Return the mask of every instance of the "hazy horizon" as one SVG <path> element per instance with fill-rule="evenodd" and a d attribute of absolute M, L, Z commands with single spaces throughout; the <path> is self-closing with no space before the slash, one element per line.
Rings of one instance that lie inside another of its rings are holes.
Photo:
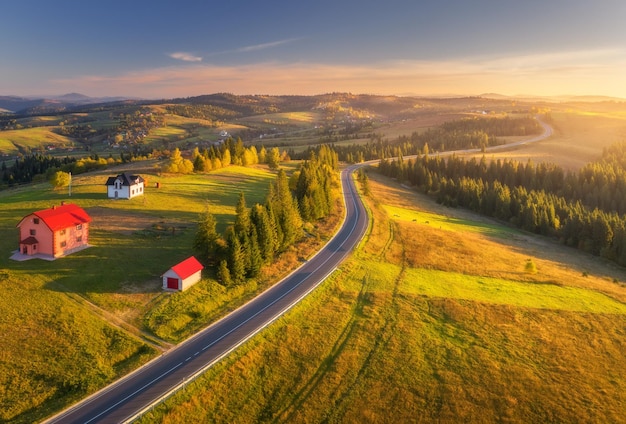
<path fill-rule="evenodd" d="M 491 92 L 507 96 L 605 96 L 626 98 L 626 87 L 621 83 L 626 72 L 626 29 L 621 22 L 626 15 L 626 4 L 616 0 L 603 0 L 591 3 L 580 0 L 505 2 L 495 0 L 423 2 L 396 1 L 334 2 L 323 0 L 308 5 L 289 2 L 221 4 L 184 0 L 178 2 L 152 1 L 89 3 L 67 0 L 52 3 L 42 0 L 28 0 L 4 5 L 0 23 L 0 94 L 29 97 L 79 93 L 92 97 L 135 97 L 149 99 L 184 97 L 221 92 L 237 94 L 308 95 L 336 92 L 365 94 L 431 96 L 473 96 Z"/>

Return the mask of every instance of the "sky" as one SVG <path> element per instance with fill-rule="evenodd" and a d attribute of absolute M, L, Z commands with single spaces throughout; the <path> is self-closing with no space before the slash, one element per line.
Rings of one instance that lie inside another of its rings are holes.
<path fill-rule="evenodd" d="M 308 95 L 336 92 L 363 94 L 438 96 L 495 93 L 506 95 L 606 95 L 626 98 L 626 1 L 622 0 L 366 0 L 266 1 L 234 0 L 120 0 L 22 0 L 0 2 L 0 95 L 37 96 L 79 93 L 93 97 L 118 96 L 158 99 L 185 97 L 222 92 L 237 94 Z"/>

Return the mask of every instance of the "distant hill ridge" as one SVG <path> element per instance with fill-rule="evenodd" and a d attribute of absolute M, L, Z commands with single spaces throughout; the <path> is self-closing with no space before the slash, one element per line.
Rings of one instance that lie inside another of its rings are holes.
<path fill-rule="evenodd" d="M 136 99 L 125 97 L 91 97 L 78 93 L 69 93 L 64 95 L 54 96 L 31 96 L 27 97 L 13 96 L 0 96 L 0 111 L 5 110 L 17 114 L 28 114 L 61 112 L 72 107 L 92 104 L 109 103 Z"/>
<path fill-rule="evenodd" d="M 127 103 L 162 104 L 166 103 L 208 105 L 217 106 L 241 115 L 248 115 L 309 110 L 316 108 L 343 107 L 382 112 L 398 113 L 404 110 L 408 112 L 416 107 L 435 108 L 439 105 L 444 104 L 449 107 L 456 102 L 463 103 L 465 99 L 483 99 L 487 108 L 490 102 L 528 101 L 553 102 L 574 102 L 589 103 L 612 102 L 626 102 L 626 99 L 607 96 L 555 96 L 551 97 L 526 95 L 510 96 L 493 93 L 486 93 L 476 96 L 394 96 L 342 93 L 333 93 L 314 95 L 236 95 L 228 93 L 218 93 L 181 98 L 154 100 L 145 100 L 128 97 L 91 97 L 78 93 L 68 93 L 63 95 L 34 97 L 0 96 L 0 113 L 12 113 L 18 115 L 32 115 L 61 113 L 95 105 L 113 104 L 122 102 Z"/>

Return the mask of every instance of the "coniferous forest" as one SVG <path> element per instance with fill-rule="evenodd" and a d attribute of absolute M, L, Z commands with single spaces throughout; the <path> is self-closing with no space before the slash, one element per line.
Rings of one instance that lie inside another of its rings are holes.
<path fill-rule="evenodd" d="M 216 232 L 216 220 L 208 211 L 201 215 L 196 236 L 194 246 L 202 262 L 218 264 L 218 279 L 224 286 L 231 286 L 243 283 L 246 278 L 253 278 L 257 276 L 262 266 L 272 263 L 276 254 L 284 251 L 300 239 L 304 233 L 304 223 L 311 222 L 324 218 L 334 211 L 335 197 L 333 190 L 338 186 L 337 170 L 338 162 L 337 155 L 329 146 L 320 146 L 317 150 L 311 151 L 309 159 L 303 162 L 298 170 L 289 177 L 283 169 L 279 169 L 276 178 L 270 185 L 264 204 L 255 204 L 249 209 L 242 192 L 239 197 L 234 225 L 228 227 L 222 235 Z"/>
<path fill-rule="evenodd" d="M 425 154 L 413 159 L 382 160 L 379 169 L 382 174 L 409 183 L 425 193 L 433 194 L 441 204 L 453 207 L 463 207 L 509 223 L 524 230 L 543 235 L 555 237 L 562 243 L 611 260 L 626 266 L 626 143 L 622 142 L 605 149 L 601 158 L 578 171 L 566 173 L 561 167 L 549 164 L 522 163 L 509 160 L 488 161 L 484 158 L 468 160 L 454 156 L 447 158 Z"/>

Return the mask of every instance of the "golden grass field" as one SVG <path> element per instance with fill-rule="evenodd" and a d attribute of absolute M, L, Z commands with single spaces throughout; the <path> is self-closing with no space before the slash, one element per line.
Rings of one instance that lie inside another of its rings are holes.
<path fill-rule="evenodd" d="M 18 151 L 18 146 L 29 149 L 37 149 L 43 146 L 50 145 L 56 147 L 71 147 L 75 145 L 74 141 L 67 137 L 55 133 L 48 127 L 36 127 L 24 129 L 4 131 L 0 132 L 0 153 L 14 153 Z"/>
<path fill-rule="evenodd" d="M 366 199 L 374 220 L 362 248 L 303 303 L 141 421 L 145 422 L 626 422 L 622 412 L 626 409 L 626 269 L 458 209 L 448 209 L 370 171 L 372 196 Z M 218 218 L 220 231 L 232 222 L 237 194 L 244 190 L 249 205 L 262 200 L 272 175 L 264 169 L 229 168 L 206 175 L 159 175 L 152 167 L 142 171 L 151 183 L 162 182 L 161 190 L 150 187 L 145 198 L 112 204 L 104 198 L 103 173 L 76 177 L 72 200 L 94 212 L 93 240 L 96 247 L 60 261 L 15 263 L 7 259 L 15 241 L 15 223 L 28 212 L 68 198 L 43 183 L 0 192 L 0 280 L 5 288 L 0 301 L 0 332 L 5 340 L 0 355 L 0 422 L 35 422 L 89 393 L 189 335 L 270 284 L 316 250 L 336 225 L 338 217 L 312 228 L 313 237 L 287 251 L 259 280 L 228 292 L 211 277 L 175 297 L 161 292 L 159 276 L 166 261 L 189 254 L 195 220 L 206 204 Z M 504 153 L 502 157 L 539 162 L 546 159 L 574 170 L 599 156 L 603 147 L 623 139 L 626 122 L 621 111 L 588 112 L 572 108 L 552 111 L 555 136 L 521 150 Z M 407 134 L 440 123 L 444 114 L 379 127 L 385 136 Z M 171 121 L 160 137 L 169 141 L 189 133 L 189 120 Z M 307 124 L 313 114 L 275 116 Z M 524 270 L 529 258 L 538 268 L 535 274 Z M 107 217 L 125 221 L 128 225 L 113 224 Z M 129 259 L 131 250 L 144 260 Z"/>
<path fill-rule="evenodd" d="M 552 120 L 550 124 L 554 130 L 553 135 L 547 139 L 515 150 L 485 154 L 486 159 L 510 159 L 525 162 L 530 160 L 534 163 L 548 162 L 556 164 L 567 170 L 576 171 L 589 162 L 599 159 L 602 149 L 618 142 L 626 140 L 626 113 L 591 113 L 572 110 L 552 111 Z M 482 153 L 474 156 L 482 157 Z M 509 141 L 516 141 L 513 137 Z"/>
<path fill-rule="evenodd" d="M 587 422 L 625 422 L 626 394 L 626 271 L 551 241 L 507 228 L 460 210 L 443 208 L 429 199 L 370 172 L 371 196 L 366 200 L 373 215 L 372 227 L 360 249 L 321 287 L 272 326 L 141 420 L 146 423 L 213 422 L 466 422 L 470 423 Z M 527 259 L 536 262 L 537 273 L 524 272 Z"/>

